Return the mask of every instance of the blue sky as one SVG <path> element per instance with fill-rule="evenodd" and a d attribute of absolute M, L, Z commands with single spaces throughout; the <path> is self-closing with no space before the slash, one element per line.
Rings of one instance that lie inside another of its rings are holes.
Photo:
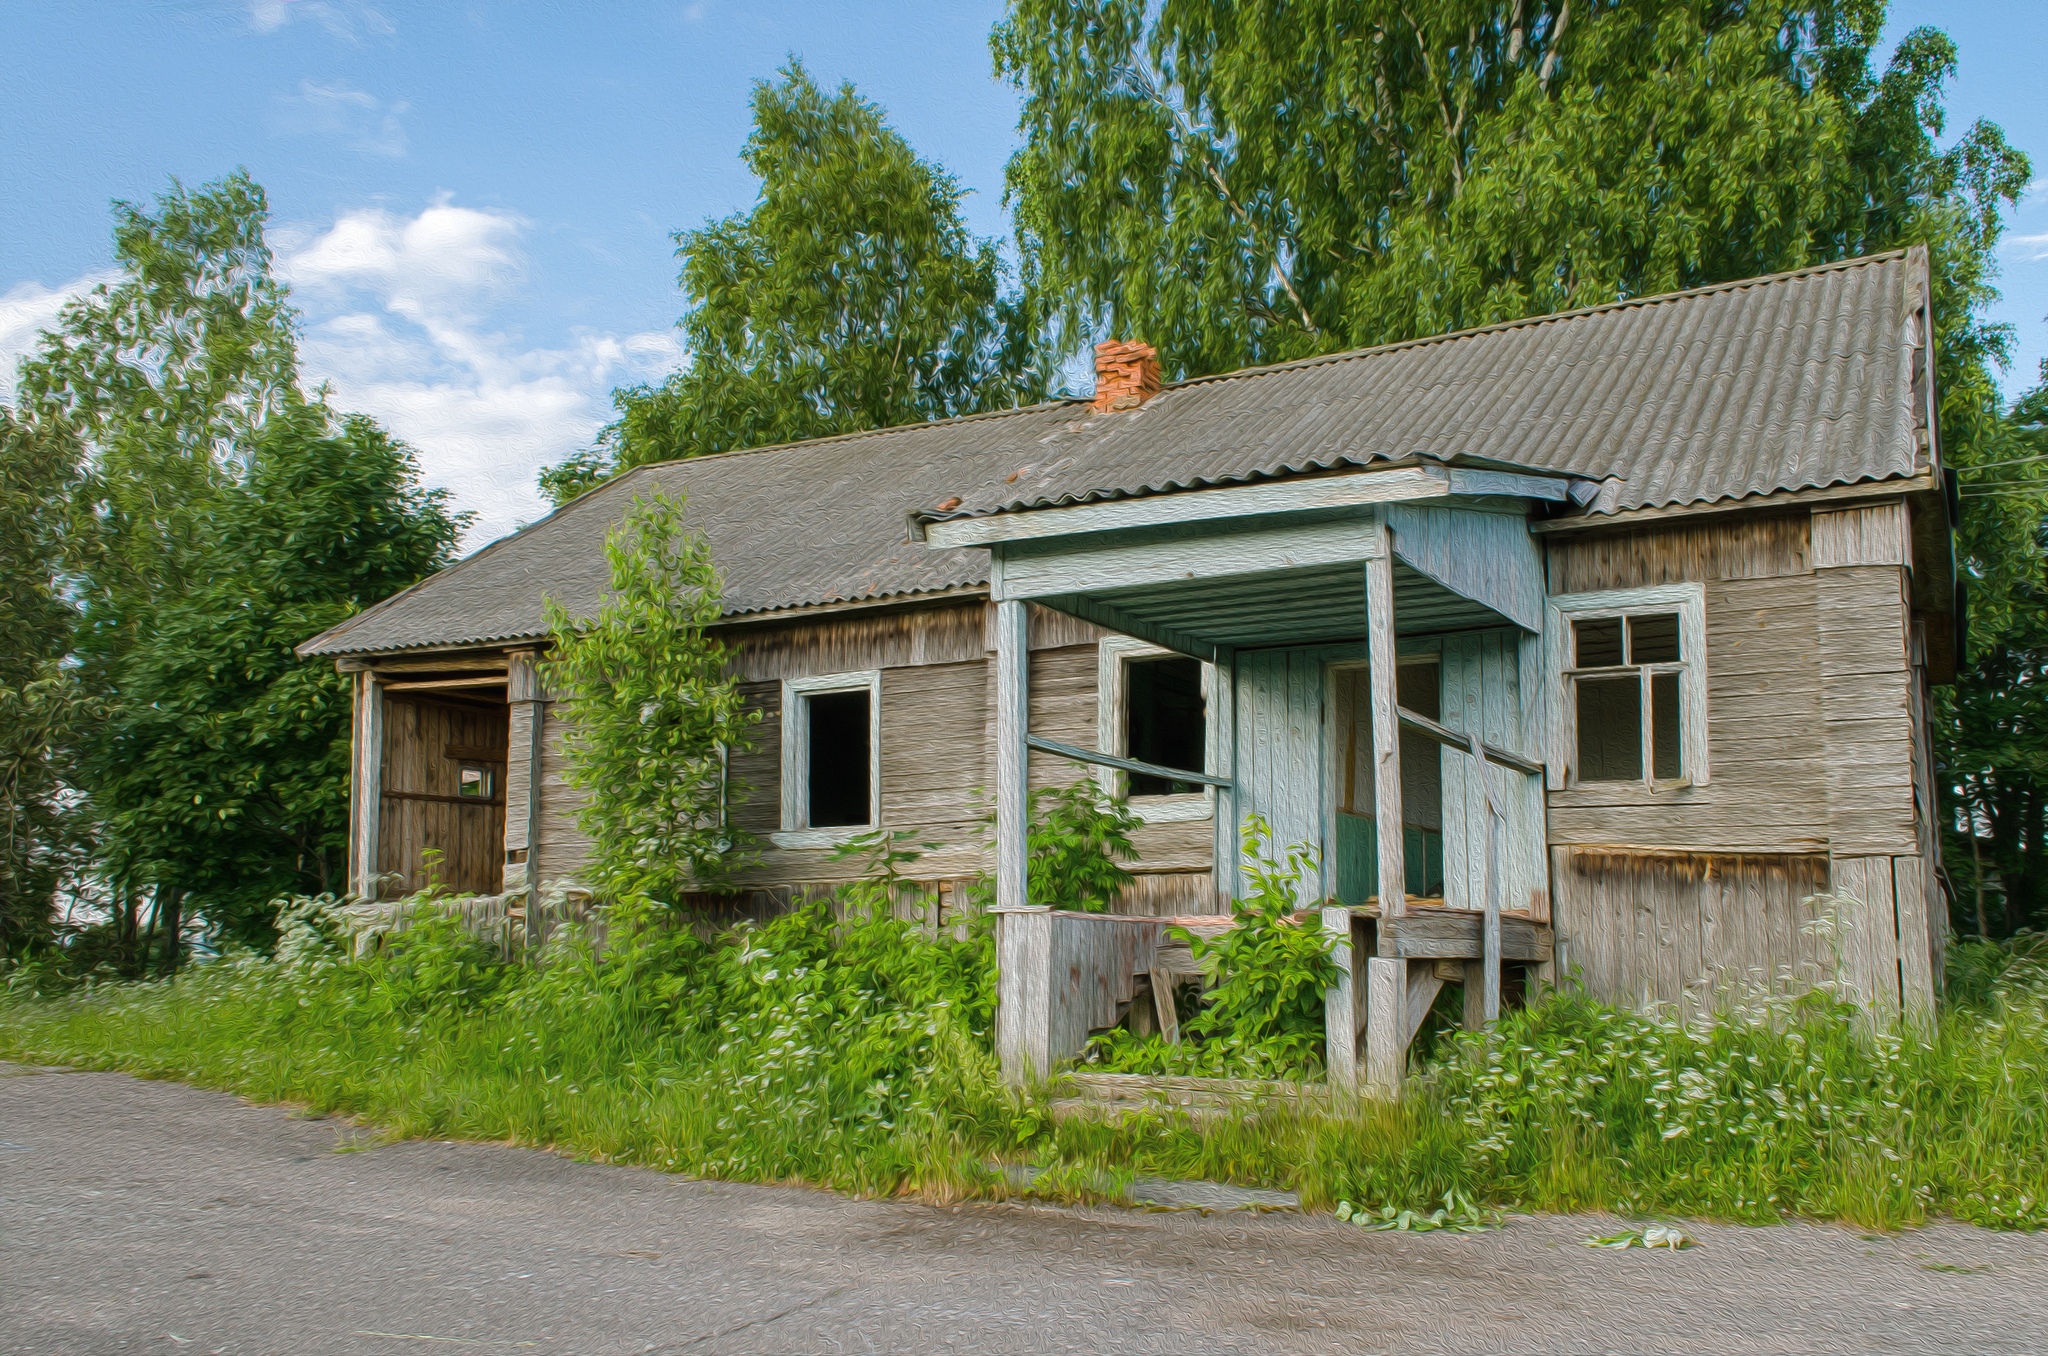
<path fill-rule="evenodd" d="M 986 39 L 1003 6 L 983 0 L 937 5 L 726 3 L 412 4 L 391 0 L 161 0 L 152 4 L 10 5 L 0 20 L 0 182 L 0 397 L 11 393 L 12 363 L 64 299 L 109 268 L 108 200 L 151 197 L 172 174 L 195 184 L 245 164 L 271 194 L 274 244 L 307 320 L 306 369 L 419 447 L 428 476 L 480 515 L 473 544 L 540 514 L 534 471 L 579 446 L 605 421 L 612 386 L 657 377 L 680 363 L 671 231 L 748 206 L 755 187 L 739 162 L 750 86 L 795 53 L 823 83 L 852 79 L 917 147 L 973 189 L 964 210 L 978 233 L 1002 235 L 1001 169 L 1015 139 L 1016 94 L 993 79 Z M 2037 55 L 2048 48 L 2048 5 L 1915 3 L 1895 4 L 1890 36 L 1933 22 L 1958 39 L 1963 65 L 1950 90 L 1951 135 L 1988 116 L 2048 172 L 2048 106 Z M 2012 224 L 1998 316 L 2020 330 L 2007 390 L 2022 389 L 2048 352 L 2048 196 L 2043 177 Z"/>

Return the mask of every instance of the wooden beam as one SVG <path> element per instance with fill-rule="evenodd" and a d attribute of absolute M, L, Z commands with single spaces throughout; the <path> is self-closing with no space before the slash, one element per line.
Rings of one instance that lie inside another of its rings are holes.
<path fill-rule="evenodd" d="M 1452 472 L 1437 464 L 1341 472 L 1261 484 L 1161 493 L 1100 503 L 1040 508 L 926 523 L 923 537 L 932 547 L 983 547 L 1005 542 L 1193 523 L 1253 516 L 1369 505 L 1396 500 L 1437 497 L 1452 493 Z M 1467 477 L 1498 474 L 1462 471 Z M 1500 493 L 1493 489 L 1467 492 Z"/>
<path fill-rule="evenodd" d="M 351 861 L 348 875 L 350 891 L 365 899 L 376 899 L 380 852 L 381 780 L 384 744 L 382 691 L 370 673 L 358 672 L 355 679 L 355 696 L 352 727 L 351 790 Z"/>
<path fill-rule="evenodd" d="M 1441 745 L 1465 751 L 1471 747 L 1473 737 L 1450 730 L 1437 722 L 1401 706 L 1397 710 L 1400 726 L 1419 733 Z M 1478 745 L 1488 760 L 1527 774 L 1541 775 L 1545 770 L 1543 765 L 1483 742 Z"/>
<path fill-rule="evenodd" d="M 1482 912 L 1457 909 L 1429 909 L 1378 922 L 1382 956 L 1404 960 L 1482 960 L 1485 921 Z M 1505 962 L 1542 963 L 1553 959 L 1554 935 L 1550 926 L 1519 917 L 1500 917 L 1500 957 Z"/>
<path fill-rule="evenodd" d="M 1366 1053 L 1364 1063 L 1365 1090 L 1369 1096 L 1390 1101 L 1399 1099 L 1405 1066 L 1406 1040 L 1402 1038 L 1405 1029 L 1407 986 L 1407 961 L 1384 956 L 1372 956 L 1365 961 L 1367 995 L 1366 1012 Z"/>
<path fill-rule="evenodd" d="M 1069 594 L 1091 594 L 1143 587 L 1260 576 L 1277 571 L 1354 563 L 1370 556 L 1375 535 L 1371 521 L 1354 517 L 1333 521 L 1299 522 L 1194 536 L 1165 536 L 1143 541 L 1076 546 L 1041 555 L 1006 556 L 996 597 L 1041 600 Z"/>
<path fill-rule="evenodd" d="M 1040 605 L 1114 632 L 1118 632 L 1174 652 L 1214 663 L 1222 649 L 1204 640 L 1174 629 L 1156 626 L 1119 608 L 1092 598 L 1070 595 L 1035 600 Z"/>
<path fill-rule="evenodd" d="M 1727 513 L 1798 507 L 1807 504 L 1894 499 L 1903 495 L 1938 491 L 1939 484 L 1931 474 L 1889 480 L 1794 491 L 1780 491 L 1706 503 L 1647 507 L 1607 513 L 1589 513 L 1529 523 L 1529 531 L 1542 535 L 1639 527 L 1657 523 Z"/>
<path fill-rule="evenodd" d="M 1357 1041 L 1360 1026 L 1358 1015 L 1362 976 L 1357 971 L 1357 960 L 1352 942 L 1352 919 L 1348 907 L 1325 907 L 1320 911 L 1323 930 L 1331 936 L 1331 954 L 1339 969 L 1338 981 L 1325 990 L 1326 1050 L 1327 1079 L 1334 1090 L 1356 1091 L 1359 1072 Z"/>
<path fill-rule="evenodd" d="M 383 674 L 430 672 L 437 673 L 452 673 L 474 671 L 487 671 L 502 674 L 508 670 L 508 660 L 504 654 L 493 654 L 486 656 L 450 656 L 439 658 L 405 659 L 374 659 L 365 661 L 376 673 Z"/>
<path fill-rule="evenodd" d="M 1394 550 L 1392 533 L 1381 523 L 1375 527 L 1376 553 L 1365 563 L 1370 704 L 1378 863 L 1378 896 L 1383 917 L 1399 917 L 1405 910 L 1404 828 L 1398 730 L 1397 665 L 1392 575 Z"/>
<path fill-rule="evenodd" d="M 1236 725 L 1236 651 L 1220 648 L 1211 670 L 1213 677 L 1211 698 L 1218 769 L 1230 780 L 1228 785 L 1215 789 L 1213 814 L 1212 885 L 1219 898 L 1233 901 L 1239 897 L 1238 875 L 1240 854 L 1240 806 L 1236 788 L 1238 751 Z"/>
<path fill-rule="evenodd" d="M 413 692 L 450 691 L 507 686 L 508 678 L 503 673 L 490 676 L 424 681 L 395 682 L 383 683 L 384 688 L 390 692 Z"/>
<path fill-rule="evenodd" d="M 1028 785 L 1029 685 L 1028 613 L 1023 601 L 1005 600 L 996 603 L 997 676 L 996 719 L 997 907 L 1008 911 L 1028 908 L 1028 845 L 1029 789 Z"/>
<path fill-rule="evenodd" d="M 1202 772 L 1195 772 L 1092 751 L 1027 734 L 1026 742 L 1029 747 L 1082 763 L 1110 767 L 1128 772 L 1170 780 L 1191 782 L 1214 787 L 1229 788 L 1229 779 Z"/>

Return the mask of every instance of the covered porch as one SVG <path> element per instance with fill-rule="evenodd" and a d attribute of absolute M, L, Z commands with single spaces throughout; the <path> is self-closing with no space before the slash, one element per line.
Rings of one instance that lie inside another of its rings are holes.
<path fill-rule="evenodd" d="M 1502 964 L 1550 960 L 1543 782 L 1542 557 L 1525 524 L 1530 501 L 1565 498 L 1564 480 L 1422 463 L 1286 482 L 1025 510 L 928 524 L 928 541 L 989 548 L 996 617 L 998 1045 L 1008 1079 L 1043 1079 L 1136 997 L 1164 942 L 1166 922 L 1029 906 L 1026 779 L 1029 751 L 1212 787 L 1216 796 L 1214 860 L 1219 893 L 1238 895 L 1246 815 L 1267 821 L 1275 851 L 1300 843 L 1313 847 L 1319 870 L 1301 884 L 1299 903 L 1330 930 L 1343 979 L 1326 994 L 1331 1084 L 1387 1096 L 1398 1089 L 1407 1048 L 1445 981 L 1464 984 L 1468 1025 L 1498 1015 Z M 1035 603 L 1210 664 L 1216 734 L 1199 775 L 1040 738 L 1028 727 L 1027 607 Z"/>

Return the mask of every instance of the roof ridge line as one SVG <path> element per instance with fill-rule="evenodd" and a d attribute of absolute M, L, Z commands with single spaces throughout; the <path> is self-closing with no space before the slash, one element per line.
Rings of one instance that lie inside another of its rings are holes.
<path fill-rule="evenodd" d="M 1638 308 L 1705 295 L 1752 288 L 1818 274 L 1886 263 L 1906 258 L 1916 246 L 1907 246 L 1892 250 L 1736 280 L 1513 319 L 1470 328 L 1304 358 L 1187 378 L 1162 385 L 1159 393 L 1205 384 L 1305 369 L 1424 346 L 1447 343 L 1485 335 L 1614 311 Z"/>

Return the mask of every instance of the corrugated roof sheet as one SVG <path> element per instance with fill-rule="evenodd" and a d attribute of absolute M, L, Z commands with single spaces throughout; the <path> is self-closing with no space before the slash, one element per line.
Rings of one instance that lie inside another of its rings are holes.
<path fill-rule="evenodd" d="M 1106 415 L 1041 441 L 1021 475 L 1011 466 L 961 494 L 962 504 L 939 517 L 959 517 L 1232 483 L 1413 456 L 1503 462 L 1622 483 L 1614 508 L 1676 504 L 1859 481 L 1914 472 L 1911 317 L 1920 304 L 1923 264 L 1902 253 L 1176 384 L 1134 411 Z"/>
<path fill-rule="evenodd" d="M 1615 508 L 1683 503 L 1913 474 L 1916 468 L 1911 379 L 1912 320 L 1924 287 L 1924 258 L 1915 251 L 1173 385 L 1136 410 L 1098 416 L 1079 401 L 678 462 L 638 469 L 305 644 L 302 653 L 332 655 L 501 641 L 543 634 L 543 594 L 579 612 L 595 611 L 607 589 L 603 538 L 633 496 L 656 486 L 689 496 L 688 520 L 705 535 L 724 573 L 729 614 L 933 592 L 986 582 L 987 554 L 906 542 L 907 515 L 959 516 L 1246 481 L 1417 455 L 1501 462 L 1622 482 Z"/>
<path fill-rule="evenodd" d="M 585 616 L 595 611 L 609 591 L 604 539 L 634 497 L 657 488 L 687 497 L 687 521 L 706 538 L 724 578 L 728 614 L 924 593 L 987 582 L 988 553 L 978 550 L 939 550 L 906 539 L 909 512 L 942 499 L 947 487 L 981 481 L 988 466 L 1008 460 L 1016 445 L 1071 422 L 1086 402 L 1061 402 L 1014 411 L 637 468 L 306 643 L 301 654 L 337 655 L 500 641 L 544 634 L 544 595 Z"/>

